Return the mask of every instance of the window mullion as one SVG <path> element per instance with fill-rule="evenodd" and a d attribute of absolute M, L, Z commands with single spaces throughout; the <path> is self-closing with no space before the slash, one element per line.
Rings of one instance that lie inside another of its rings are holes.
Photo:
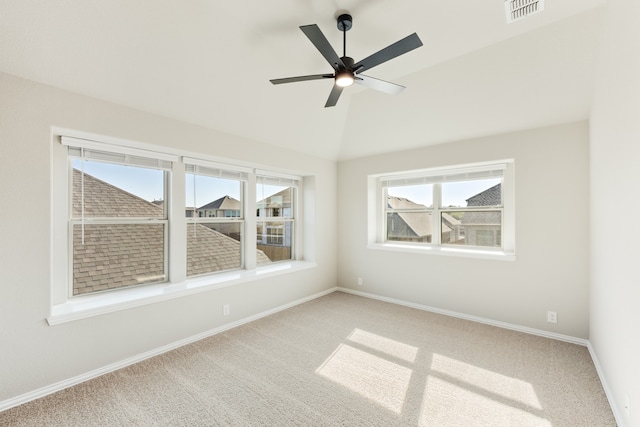
<path fill-rule="evenodd" d="M 256 213 L 257 205 L 257 194 L 256 175 L 252 173 L 248 175 L 248 179 L 245 183 L 243 189 L 245 193 L 244 213 L 245 223 L 244 256 L 245 268 L 248 270 L 255 270 L 257 263 L 256 249 L 257 245 L 257 235 L 256 237 L 257 227 Z"/>
<path fill-rule="evenodd" d="M 168 179 L 167 194 L 166 200 L 170 201 L 166 206 L 167 211 L 165 212 L 169 221 L 168 230 L 168 261 L 167 265 L 169 282 L 174 283 L 178 283 L 186 280 L 187 260 L 187 230 L 185 214 L 186 210 L 186 176 L 184 164 L 180 162 L 175 162 L 172 171 L 166 174 Z"/>
<path fill-rule="evenodd" d="M 442 185 L 439 183 L 434 183 L 432 189 L 433 187 L 433 213 L 431 217 L 432 223 L 432 245 L 441 245 L 441 240 L 442 232 L 441 227 L 442 223 L 441 218 Z"/>
<path fill-rule="evenodd" d="M 381 220 L 382 228 L 381 240 L 386 242 L 388 234 L 388 208 L 389 210 L 388 201 L 388 187 L 383 185 L 382 190 L 382 205 L 383 207 L 382 212 L 382 216 Z"/>

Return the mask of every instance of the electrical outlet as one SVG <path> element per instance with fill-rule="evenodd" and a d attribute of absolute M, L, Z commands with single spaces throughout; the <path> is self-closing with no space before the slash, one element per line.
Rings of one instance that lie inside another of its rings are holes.
<path fill-rule="evenodd" d="M 547 322 L 552 323 L 557 323 L 557 312 L 552 311 L 548 311 L 547 318 Z"/>
<path fill-rule="evenodd" d="M 357 280 L 357 285 L 362 286 L 363 284 L 363 279 L 362 277 L 358 277 Z"/>
<path fill-rule="evenodd" d="M 223 316 L 226 316 L 230 314 L 230 308 L 229 304 L 224 304 L 223 307 Z"/>

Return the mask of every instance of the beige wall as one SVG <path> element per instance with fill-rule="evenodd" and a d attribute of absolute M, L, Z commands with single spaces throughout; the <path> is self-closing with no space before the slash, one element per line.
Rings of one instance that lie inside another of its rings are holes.
<path fill-rule="evenodd" d="M 591 228 L 591 267 L 590 340 L 610 389 L 610 396 L 619 414 L 620 425 L 640 426 L 640 310 L 639 239 L 633 225 L 640 206 L 640 27 L 640 2 L 625 0 L 609 0 L 591 117 Z M 628 415 L 624 407 L 628 396 L 630 406 Z"/>
<path fill-rule="evenodd" d="M 70 93 L 0 73 L 0 242 L 0 402 L 221 326 L 225 323 L 244 318 L 329 289 L 336 284 L 335 211 L 325 209 L 316 213 L 318 207 L 335 206 L 336 170 L 335 163 L 115 105 Z M 222 289 L 54 326 L 47 326 L 50 305 L 51 243 L 51 203 L 61 203 L 51 199 L 51 126 L 60 127 L 174 148 L 246 162 L 255 162 L 263 167 L 287 169 L 293 164 L 300 173 L 315 175 L 315 179 L 305 180 L 315 195 L 315 201 L 305 197 L 305 209 L 312 214 L 305 223 L 305 231 L 314 237 L 305 241 L 305 254 L 317 262 L 317 268 L 265 279 Z M 222 318 L 222 303 L 230 304 L 232 309 L 230 317 Z"/>
<path fill-rule="evenodd" d="M 339 163 L 338 222 L 339 286 L 414 303 L 585 339 L 589 337 L 588 320 L 588 207 L 588 123 L 581 122 L 571 124 L 489 137 L 346 161 Z M 367 188 L 367 175 L 389 172 L 506 159 L 515 160 L 516 246 L 517 260 L 513 262 L 382 251 L 367 248 Z M 546 322 L 547 310 L 558 312 L 558 323 L 554 325 Z M 357 277 L 363 277 L 365 286 L 356 286 Z M 396 137 L 404 138 L 400 130 Z"/>

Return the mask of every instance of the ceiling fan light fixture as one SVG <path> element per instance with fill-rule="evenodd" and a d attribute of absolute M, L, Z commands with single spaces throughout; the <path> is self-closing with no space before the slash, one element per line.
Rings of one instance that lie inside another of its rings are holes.
<path fill-rule="evenodd" d="M 335 77 L 335 84 L 341 87 L 346 87 L 351 86 L 354 82 L 354 78 L 353 73 L 347 71 L 343 71 L 338 73 L 337 73 Z"/>

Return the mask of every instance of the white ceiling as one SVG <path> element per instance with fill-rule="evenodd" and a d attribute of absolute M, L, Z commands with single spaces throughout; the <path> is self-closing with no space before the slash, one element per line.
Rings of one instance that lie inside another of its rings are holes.
<path fill-rule="evenodd" d="M 268 1 L 158 0 L 0 0 L 0 71 L 127 106 L 330 159 L 343 159 L 588 118 L 604 0 L 546 0 L 546 11 L 507 25 L 502 0 L 366 0 L 274 0 Z M 353 14 L 354 28 L 347 33 L 347 54 L 357 61 L 416 31 L 424 46 L 368 71 L 367 75 L 408 86 L 403 93 L 395 97 L 356 86 L 346 89 L 336 107 L 323 109 L 332 81 L 313 81 L 274 86 L 268 79 L 330 72 L 331 68 L 297 27 L 315 22 L 341 56 L 343 34 L 336 28 L 335 17 L 339 10 Z"/>

